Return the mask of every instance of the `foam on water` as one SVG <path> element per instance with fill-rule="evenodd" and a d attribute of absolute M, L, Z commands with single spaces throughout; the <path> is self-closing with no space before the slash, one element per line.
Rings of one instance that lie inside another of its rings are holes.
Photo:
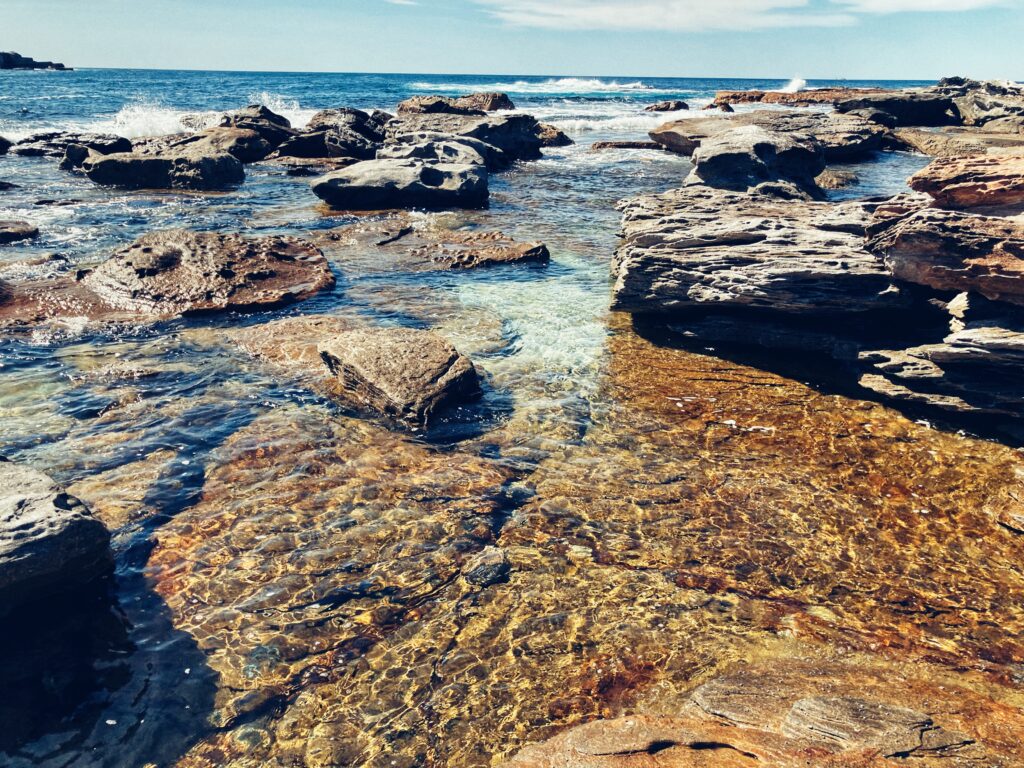
<path fill-rule="evenodd" d="M 304 108 L 299 104 L 298 100 L 267 91 L 249 94 L 248 105 L 256 104 L 264 106 L 274 112 L 287 118 L 294 128 L 304 128 L 319 109 Z"/>
<path fill-rule="evenodd" d="M 585 78 L 567 77 L 536 81 L 519 80 L 511 82 L 477 83 L 433 82 L 416 82 L 409 84 L 412 89 L 422 91 L 446 91 L 463 92 L 486 91 L 502 91 L 510 93 L 569 94 L 645 92 L 649 93 L 668 93 L 673 91 L 655 88 L 641 81 L 623 82 L 602 80 L 595 78 Z"/>

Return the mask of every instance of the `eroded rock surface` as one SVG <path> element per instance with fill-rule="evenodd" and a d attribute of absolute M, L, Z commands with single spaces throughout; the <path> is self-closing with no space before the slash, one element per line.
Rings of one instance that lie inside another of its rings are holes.
<path fill-rule="evenodd" d="M 740 191 L 746 191 L 766 182 L 785 181 L 813 194 L 818 191 L 814 180 L 826 166 L 820 146 L 808 136 L 790 133 L 782 134 L 751 125 L 731 129 L 704 139 L 691 156 L 695 167 L 687 181 L 706 184 L 712 187 Z"/>
<path fill-rule="evenodd" d="M 201 142 L 194 144 L 190 142 L 177 147 L 168 147 L 152 154 L 144 152 L 118 153 L 107 155 L 91 154 L 80 166 L 89 179 L 101 185 L 132 189 L 184 189 L 206 191 L 226 189 L 240 184 L 245 178 L 242 162 L 229 153 L 205 146 Z"/>
<path fill-rule="evenodd" d="M 319 178 L 312 183 L 313 192 L 333 208 L 340 210 L 376 210 L 410 208 L 436 209 L 455 208 L 485 208 L 489 198 L 487 169 L 479 165 L 432 162 L 414 159 L 382 159 L 357 163 Z"/>
<path fill-rule="evenodd" d="M 1024 205 L 1024 151 L 1013 150 L 1002 153 L 938 159 L 912 177 L 908 183 L 913 189 L 930 195 L 940 207 L 956 209 Z"/>
<path fill-rule="evenodd" d="M 413 114 L 403 116 L 387 124 L 388 140 L 400 135 L 425 131 L 462 136 L 477 139 L 497 147 L 512 160 L 534 160 L 541 156 L 540 149 L 543 144 L 539 134 L 539 125 L 534 117 L 519 114 L 474 116 L 443 114 Z"/>

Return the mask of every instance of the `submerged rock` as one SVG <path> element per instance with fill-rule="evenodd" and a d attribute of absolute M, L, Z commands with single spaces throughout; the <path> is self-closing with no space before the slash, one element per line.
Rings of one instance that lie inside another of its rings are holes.
<path fill-rule="evenodd" d="M 450 208 L 482 208 L 487 206 L 489 194 L 487 169 L 479 165 L 445 163 L 416 160 L 384 159 L 360 162 L 316 179 L 311 185 L 314 193 L 333 208 L 340 210 L 377 210 L 401 208 L 443 209 Z"/>
<path fill-rule="evenodd" d="M 0 220 L 0 245 L 7 244 L 29 239 L 33 239 L 39 236 L 39 229 L 34 225 L 28 222 L 13 220 Z"/>
<path fill-rule="evenodd" d="M 348 331 L 319 344 L 318 350 L 327 366 L 338 379 L 342 389 L 353 403 L 360 407 L 369 407 L 387 416 L 425 426 L 443 408 L 469 400 L 480 393 L 478 376 L 473 364 L 442 337 L 429 331 L 397 328 Z"/>
<path fill-rule="evenodd" d="M 988 207 L 1015 206 L 1024 204 L 1024 150 L 1014 150 L 997 154 L 942 158 L 935 161 L 912 177 L 908 183 L 915 190 L 930 195 L 941 208 L 966 209 Z"/>
<path fill-rule="evenodd" d="M 164 316 L 232 309 L 237 310 L 272 307 L 305 298 L 333 285 L 334 279 L 321 252 L 311 244 L 296 238 L 276 237 L 249 239 L 234 234 L 200 233 L 187 230 L 167 230 L 148 234 L 114 253 L 112 257 L 85 276 L 80 282 L 108 305 L 119 310 Z"/>
<path fill-rule="evenodd" d="M 898 308 L 906 302 L 883 265 L 864 247 L 863 236 L 871 210 L 860 203 L 834 204 L 781 199 L 763 194 L 744 194 L 700 186 L 691 186 L 659 195 L 630 199 L 620 205 L 624 215 L 624 240 L 613 261 L 614 307 L 632 312 L 678 313 L 683 310 L 759 309 L 782 314 L 812 316 L 853 315 Z"/>
<path fill-rule="evenodd" d="M 50 478 L 39 471 L 0 458 L 0 613 L 6 613 L 17 604 L 55 592 L 72 592 L 112 571 L 109 533 L 79 500 L 69 495 Z"/>

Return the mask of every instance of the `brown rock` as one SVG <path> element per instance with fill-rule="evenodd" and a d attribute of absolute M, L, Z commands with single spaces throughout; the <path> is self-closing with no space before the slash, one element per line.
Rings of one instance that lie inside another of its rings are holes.
<path fill-rule="evenodd" d="M 688 110 L 689 106 L 685 101 L 679 100 L 665 100 L 649 105 L 643 109 L 646 112 L 671 112 Z"/>
<path fill-rule="evenodd" d="M 940 207 L 958 209 L 1004 206 L 1016 206 L 1024 204 L 1024 150 L 1016 150 L 998 154 L 969 156 L 960 158 L 940 158 L 910 178 L 909 184 L 913 189 L 930 195 Z"/>
<path fill-rule="evenodd" d="M 850 171 L 844 171 L 831 169 L 827 169 L 816 177 L 815 182 L 821 189 L 832 190 L 836 190 L 845 188 L 857 184 L 860 180 L 858 175 Z"/>
<path fill-rule="evenodd" d="M 471 94 L 455 99 L 455 104 L 461 107 L 478 110 L 486 112 L 504 110 L 513 110 L 516 108 L 514 104 L 507 94 L 499 92 L 483 92 Z"/>
<path fill-rule="evenodd" d="M 453 98 L 441 96 L 414 96 L 398 104 L 397 111 L 399 115 L 412 114 L 439 114 L 472 115 L 477 116 L 485 114 L 485 111 L 477 107 L 460 104 Z"/>
<path fill-rule="evenodd" d="M 946 127 L 932 130 L 909 128 L 900 128 L 894 131 L 891 141 L 900 147 L 936 157 L 958 157 L 981 154 L 1024 146 L 1024 136 L 1017 134 L 993 132 L 987 127 L 983 129 L 962 127 Z"/>
<path fill-rule="evenodd" d="M 566 134 L 560 129 L 555 126 L 549 124 L 541 123 L 538 127 L 537 135 L 543 147 L 560 147 L 573 145 L 575 142 Z"/>
<path fill-rule="evenodd" d="M 716 93 L 715 104 L 721 103 L 730 104 L 756 103 L 777 104 L 791 106 L 807 106 L 833 103 L 837 101 L 861 96 L 878 95 L 887 93 L 880 89 L 836 88 L 817 88 L 793 92 L 752 90 L 744 91 L 720 91 Z"/>

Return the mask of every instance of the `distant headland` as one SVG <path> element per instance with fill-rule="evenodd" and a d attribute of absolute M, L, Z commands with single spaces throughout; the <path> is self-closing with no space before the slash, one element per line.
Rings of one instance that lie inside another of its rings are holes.
<path fill-rule="evenodd" d="M 66 67 L 63 63 L 48 61 L 37 61 L 29 57 L 25 57 L 15 52 L 4 52 L 0 51 L 0 70 L 46 69 L 51 70 L 70 71 L 72 68 Z"/>

